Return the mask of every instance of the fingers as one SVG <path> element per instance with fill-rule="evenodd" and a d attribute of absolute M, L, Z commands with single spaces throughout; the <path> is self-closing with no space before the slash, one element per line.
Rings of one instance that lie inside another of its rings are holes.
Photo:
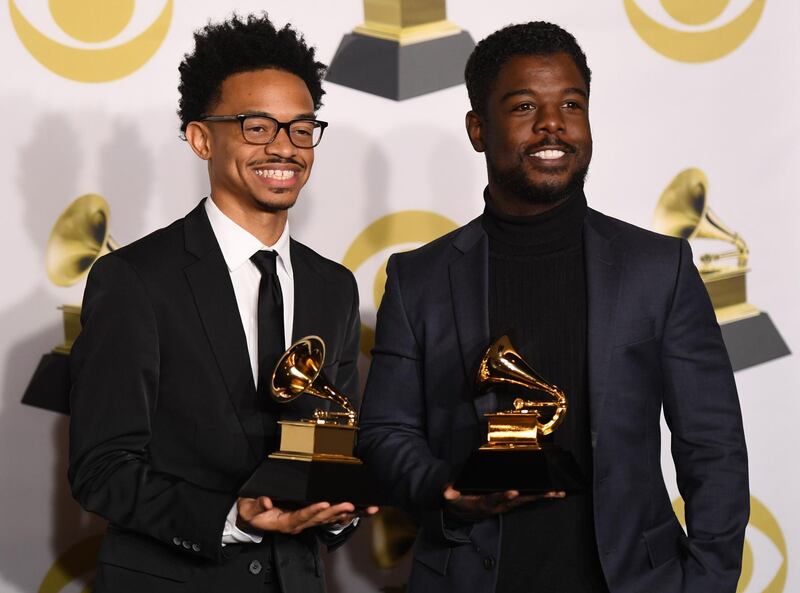
<path fill-rule="evenodd" d="M 461 493 L 457 490 L 452 487 L 452 485 L 448 484 L 445 489 L 443 495 L 444 499 L 449 502 L 455 501 L 461 497 Z"/>

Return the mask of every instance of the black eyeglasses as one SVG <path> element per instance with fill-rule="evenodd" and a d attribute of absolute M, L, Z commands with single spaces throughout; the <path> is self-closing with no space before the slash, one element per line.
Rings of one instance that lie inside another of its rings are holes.
<path fill-rule="evenodd" d="M 249 144 L 264 145 L 272 143 L 276 138 L 281 129 L 285 129 L 291 143 L 298 148 L 312 148 L 317 146 L 321 140 L 324 130 L 328 126 L 327 122 L 310 118 L 298 118 L 285 123 L 269 116 L 258 114 L 239 114 L 235 115 L 214 115 L 201 117 L 199 121 L 216 122 L 239 121 L 243 138 Z"/>

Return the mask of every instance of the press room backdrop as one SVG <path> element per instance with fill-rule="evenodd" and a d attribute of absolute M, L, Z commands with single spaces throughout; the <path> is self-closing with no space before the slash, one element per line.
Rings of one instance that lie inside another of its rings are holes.
<path fill-rule="evenodd" d="M 56 287 L 45 274 L 45 249 L 50 231 L 61 212 L 78 196 L 97 193 L 110 204 L 110 231 L 123 245 L 186 214 L 209 190 L 204 166 L 178 138 L 178 62 L 192 46 L 192 31 L 211 20 L 266 9 L 277 24 L 292 23 L 317 47 L 320 60 L 330 63 L 343 37 L 365 21 L 363 0 L 238 0 L 5 0 L 0 7 L 0 52 L 4 58 L 0 94 L 1 285 L 0 302 L 0 592 L 84 592 L 103 522 L 80 511 L 69 495 L 66 480 L 67 416 L 20 402 L 42 355 L 64 340 L 59 305 L 79 303 L 85 283 Z M 786 0 L 563 0 L 546 2 L 450 0 L 446 18 L 476 41 L 508 23 L 542 19 L 560 23 L 578 37 L 594 73 L 590 111 L 596 147 L 586 190 L 590 205 L 612 215 L 649 228 L 657 202 L 680 172 L 690 168 L 708 180 L 696 186 L 722 221 L 745 239 L 750 249 L 747 301 L 770 316 L 776 331 L 750 346 L 756 357 L 773 346 L 776 334 L 791 349 L 800 347 L 797 168 L 800 163 L 800 67 L 800 4 Z M 292 233 L 322 253 L 349 266 L 359 279 L 366 348 L 381 294 L 385 259 L 468 221 L 481 212 L 485 176 L 483 158 L 472 151 L 463 128 L 468 98 L 463 84 L 432 91 L 424 88 L 429 59 L 412 58 L 401 72 L 418 96 L 401 100 L 380 97 L 379 81 L 370 93 L 329 82 L 320 117 L 332 123 L 317 153 L 313 175 L 291 215 Z M 795 568 L 800 544 L 797 465 L 800 373 L 795 356 L 766 353 L 760 361 L 736 372 L 750 453 L 753 513 L 748 532 L 741 591 L 777 593 L 800 590 Z M 328 557 L 329 582 L 334 592 L 401 591 L 410 560 L 402 553 L 406 528 L 389 516 L 378 522 L 366 522 L 350 545 Z M 723 242 L 693 238 L 696 255 L 726 250 Z M 371 550 L 388 543 L 377 558 L 395 568 L 378 568 Z M 665 434 L 664 471 L 673 476 Z M 432 78 L 446 84 L 450 74 Z"/>

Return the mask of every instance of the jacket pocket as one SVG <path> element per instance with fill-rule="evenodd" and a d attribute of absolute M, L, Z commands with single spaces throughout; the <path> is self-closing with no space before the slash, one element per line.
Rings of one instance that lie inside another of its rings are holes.
<path fill-rule="evenodd" d="M 660 566 L 670 560 L 681 555 L 684 549 L 685 543 L 687 538 L 676 517 L 671 516 L 668 520 L 643 532 L 644 540 L 652 568 Z"/>
<path fill-rule="evenodd" d="M 440 546 L 422 539 L 418 538 L 415 545 L 413 559 L 417 561 L 439 574 L 444 576 L 447 572 L 447 568 L 451 552 L 451 547 Z"/>
<path fill-rule="evenodd" d="M 617 348 L 647 341 L 655 337 L 655 324 L 653 319 L 638 319 L 617 327 L 614 345 Z"/>
<path fill-rule="evenodd" d="M 174 551 L 165 545 L 155 540 L 109 526 L 98 555 L 98 561 L 107 564 L 179 582 L 185 582 L 190 579 L 191 569 L 187 558 L 182 558 L 180 553 Z"/>

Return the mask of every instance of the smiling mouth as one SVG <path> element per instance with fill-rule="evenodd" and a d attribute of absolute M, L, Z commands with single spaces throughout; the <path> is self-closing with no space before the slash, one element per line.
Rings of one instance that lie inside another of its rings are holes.
<path fill-rule="evenodd" d="M 563 150 L 557 149 L 543 149 L 528 153 L 528 156 L 542 160 L 546 161 L 559 159 L 565 156 L 566 152 Z"/>
<path fill-rule="evenodd" d="M 254 171 L 256 175 L 267 179 L 282 180 L 289 180 L 294 178 L 296 173 L 294 170 L 280 169 L 255 169 Z"/>

